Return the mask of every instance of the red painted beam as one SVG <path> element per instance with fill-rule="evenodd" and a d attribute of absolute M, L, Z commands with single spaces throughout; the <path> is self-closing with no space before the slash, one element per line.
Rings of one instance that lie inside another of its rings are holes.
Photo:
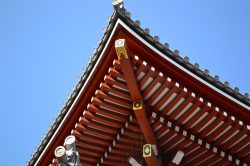
<path fill-rule="evenodd" d="M 223 158 L 219 155 L 215 154 L 213 154 L 215 155 L 209 158 L 210 159 L 204 160 L 204 161 L 199 164 L 201 165 L 205 165 L 203 166 L 209 165 L 215 163 Z"/>
<path fill-rule="evenodd" d="M 118 114 L 114 112 L 112 112 L 108 110 L 101 108 L 97 108 L 92 105 L 87 109 L 90 111 L 90 112 L 95 114 L 96 113 L 100 114 L 106 117 L 108 117 L 117 121 L 123 122 L 127 121 L 128 118 L 123 116 L 121 115 L 123 114 Z"/>
<path fill-rule="evenodd" d="M 150 70 L 149 70 L 140 81 L 138 85 L 140 86 L 138 87 L 143 87 L 150 78 L 154 79 L 158 74 L 157 72 Z"/>
<path fill-rule="evenodd" d="M 143 64 L 142 63 L 135 73 L 135 77 L 137 78 L 141 73 L 147 74 L 144 72 L 147 72 L 150 68 L 150 66 L 148 65 L 146 66 Z"/>
<path fill-rule="evenodd" d="M 219 118 L 215 117 L 217 118 L 209 125 L 204 129 L 202 131 L 200 134 L 200 138 L 204 138 L 205 137 L 218 125 L 227 118 L 222 114 L 220 114 Z"/>
<path fill-rule="evenodd" d="M 201 101 L 197 100 L 191 108 L 186 111 L 177 121 L 176 123 L 179 125 L 183 124 L 184 122 L 186 123 L 184 124 L 188 124 L 184 126 L 192 126 L 193 122 L 194 124 L 196 120 L 194 119 L 199 119 L 199 118 L 203 113 L 199 116 L 198 115 L 199 113 L 195 115 L 194 116 L 194 117 L 189 120 L 189 121 L 185 122 L 189 117 L 195 110 L 203 105 L 203 103 Z"/>
<path fill-rule="evenodd" d="M 250 163 L 250 152 L 248 155 L 244 157 L 243 161 L 246 163 Z"/>
<path fill-rule="evenodd" d="M 121 107 L 117 106 L 113 105 L 115 104 L 104 102 L 98 98 L 97 97 L 93 97 L 92 103 L 98 106 L 103 107 L 105 108 L 121 114 L 126 115 L 130 115 L 132 110 L 133 109 L 125 109 Z"/>
<path fill-rule="evenodd" d="M 166 107 L 162 110 L 161 115 L 164 115 L 162 116 L 169 114 L 169 112 L 172 108 L 173 110 L 173 108 L 182 98 L 186 98 L 188 94 L 189 93 L 187 93 L 182 90 L 181 89 L 179 94 L 177 94 L 177 95 Z"/>
<path fill-rule="evenodd" d="M 146 111 L 142 96 L 138 86 L 137 81 L 135 77 L 132 65 L 126 48 L 125 41 L 123 40 L 117 40 L 116 43 L 116 47 L 117 55 L 121 65 L 122 72 L 126 81 L 128 89 L 130 93 L 131 97 L 134 102 L 134 108 L 133 106 L 134 113 L 136 117 L 143 134 L 145 139 L 148 144 L 153 144 L 157 145 L 157 141 L 155 137 L 152 129 L 146 115 Z M 159 161 L 153 153 L 152 157 L 145 158 L 146 161 L 148 165 L 152 166 L 156 164 L 160 166 L 162 161 Z M 138 108 L 136 103 L 140 104 L 139 105 Z"/>
<path fill-rule="evenodd" d="M 212 164 L 215 166 L 223 166 L 221 165 L 225 166 L 223 165 L 227 166 L 226 165 L 234 166 L 236 165 L 230 162 L 230 161 L 223 158 L 222 159 Z"/>
<path fill-rule="evenodd" d="M 238 152 L 237 151 L 237 156 L 238 158 L 242 158 L 246 156 L 248 154 L 250 154 L 249 151 L 250 153 L 250 148 L 249 141 L 247 146 L 246 146 Z"/>
<path fill-rule="evenodd" d="M 132 102 L 122 101 L 122 100 L 110 95 L 105 94 L 105 93 L 100 90 L 98 90 L 96 91 L 96 95 L 99 99 L 103 99 L 104 101 L 111 102 L 115 104 L 119 105 L 123 107 L 130 108 L 131 110 L 132 106 Z"/>
<path fill-rule="evenodd" d="M 168 151 L 172 149 L 173 147 L 171 146 L 176 145 L 176 147 L 179 147 L 175 144 L 177 143 L 184 138 L 182 135 L 176 135 L 178 136 L 174 137 L 174 139 L 172 139 L 162 146 L 162 147 L 164 150 L 168 150 Z"/>
<path fill-rule="evenodd" d="M 174 83 L 170 82 L 166 80 L 162 83 L 162 84 L 160 88 L 150 97 L 146 103 L 147 108 L 148 108 L 154 103 L 155 99 L 157 99 L 162 93 L 166 88 L 169 89 L 173 86 L 174 86 Z M 160 100 L 163 101 L 163 99 Z"/>
<path fill-rule="evenodd" d="M 98 158 L 100 158 L 101 157 L 103 152 L 92 150 L 94 149 L 90 149 L 85 147 L 80 147 L 82 148 L 78 148 L 77 150 L 81 157 L 82 154 L 83 156 L 87 154 L 88 155 Z"/>
<path fill-rule="evenodd" d="M 105 82 L 109 85 L 114 86 L 126 92 L 128 92 L 128 88 L 126 84 L 116 81 L 115 79 L 110 76 L 108 76 L 106 75 L 104 79 Z"/>
<path fill-rule="evenodd" d="M 207 159 L 213 156 L 214 154 L 212 152 L 208 151 L 204 153 L 190 162 L 192 163 L 190 164 L 194 165 L 198 165 Z"/>
<path fill-rule="evenodd" d="M 207 123 L 215 117 L 216 117 L 216 116 L 218 113 L 214 111 L 211 111 L 210 114 L 209 114 L 200 122 L 191 130 L 195 133 L 199 133 L 197 132 L 202 129 Z"/>
<path fill-rule="evenodd" d="M 248 134 L 246 137 L 232 147 L 230 148 L 229 153 L 231 154 L 235 154 L 239 149 L 243 150 L 242 149 L 246 144 L 249 148 L 250 144 L 250 137 Z"/>
<path fill-rule="evenodd" d="M 239 129 L 243 127 L 241 126 L 240 125 L 236 123 L 233 127 L 232 125 L 232 128 L 224 134 L 220 138 L 215 141 L 214 146 L 217 146 L 221 144 L 225 141 L 238 130 L 241 130 Z"/>
<path fill-rule="evenodd" d="M 110 73 L 111 77 L 115 77 L 119 78 L 124 79 L 124 77 L 121 72 L 116 69 L 117 68 L 111 67 L 109 70 L 109 75 Z"/>
<path fill-rule="evenodd" d="M 127 93 L 120 91 L 117 89 L 112 88 L 108 85 L 106 83 L 102 83 L 101 85 L 101 89 L 105 92 L 109 93 L 107 94 L 112 94 L 120 97 L 121 98 L 128 100 L 131 100 L 131 98 L 129 94 L 130 93 Z"/>
<path fill-rule="evenodd" d="M 146 87 L 147 88 L 143 91 L 142 95 L 144 99 L 147 97 L 152 90 L 157 84 L 158 83 L 162 84 L 159 86 L 162 86 L 163 80 L 164 82 L 163 77 L 161 77 L 158 75 L 151 83 L 150 85 Z"/>
<path fill-rule="evenodd" d="M 209 142 L 213 141 L 217 138 L 219 134 L 226 130 L 227 128 L 233 124 L 233 121 L 228 119 L 228 120 L 225 121 L 224 124 L 217 129 L 211 134 L 210 135 L 207 140 Z M 225 133 L 221 136 L 219 137 L 222 137 Z M 226 134 L 228 132 L 227 130 Z M 233 128 L 229 129 L 230 130 Z"/>
<path fill-rule="evenodd" d="M 85 142 L 85 140 L 89 142 L 91 142 L 95 144 L 99 144 L 104 146 L 107 147 L 110 145 L 109 140 L 99 138 L 94 136 L 90 137 L 91 136 L 85 133 L 84 134 L 80 132 L 77 130 L 72 130 L 71 134 L 73 135 L 78 139 L 84 140 Z"/>
<path fill-rule="evenodd" d="M 195 99 L 190 93 L 188 97 L 174 112 L 169 116 L 172 116 L 175 120 L 176 118 L 181 112 L 183 110 L 184 110 L 191 102 L 192 104 Z"/>
<path fill-rule="evenodd" d="M 76 142 L 76 146 L 82 148 L 87 148 L 95 150 L 103 153 L 107 150 L 105 146 L 104 148 L 103 146 L 99 144 L 95 144 L 91 142 L 85 141 L 86 140 L 83 141 L 79 140 Z"/>
<path fill-rule="evenodd" d="M 173 88 L 172 86 L 171 90 L 168 91 L 167 94 L 166 94 L 161 98 L 159 102 L 157 102 L 157 103 L 154 107 L 155 110 L 158 111 L 159 111 L 163 104 L 175 93 L 179 93 L 180 91 L 180 90 L 177 86 L 173 85 Z"/>
<path fill-rule="evenodd" d="M 193 163 L 191 162 L 196 159 L 197 157 L 198 159 L 200 155 L 204 153 L 206 153 L 206 149 L 201 147 L 197 149 L 190 153 L 185 156 L 184 157 L 182 163 L 183 164 Z"/>
<path fill-rule="evenodd" d="M 189 109 L 190 115 L 188 112 L 189 117 L 191 114 L 191 112 L 195 111 L 198 107 L 201 107 L 201 110 L 197 111 L 199 112 L 197 113 L 188 121 L 187 122 L 185 125 L 185 129 L 187 129 L 191 128 L 192 125 L 199 120 L 201 116 L 205 114 L 207 112 L 208 112 L 209 109 L 212 109 L 206 105 L 207 104 L 200 102 L 202 101 L 197 101 L 191 109 L 190 111 Z"/>
<path fill-rule="evenodd" d="M 243 126 L 241 131 L 240 129 L 240 132 L 235 135 L 235 136 L 231 138 L 221 145 L 221 148 L 224 150 L 226 150 L 233 144 L 237 141 L 243 136 L 249 132 L 248 129 L 247 129 L 244 127 Z"/>

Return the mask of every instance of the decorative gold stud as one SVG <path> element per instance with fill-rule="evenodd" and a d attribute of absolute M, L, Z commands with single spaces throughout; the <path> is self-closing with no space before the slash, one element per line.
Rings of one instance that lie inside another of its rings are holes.
<path fill-rule="evenodd" d="M 142 101 L 136 101 L 138 102 L 133 102 L 133 110 L 138 110 L 142 109 Z"/>
<path fill-rule="evenodd" d="M 152 155 L 152 145 L 150 144 L 145 144 L 143 147 L 143 157 L 151 157 Z"/>

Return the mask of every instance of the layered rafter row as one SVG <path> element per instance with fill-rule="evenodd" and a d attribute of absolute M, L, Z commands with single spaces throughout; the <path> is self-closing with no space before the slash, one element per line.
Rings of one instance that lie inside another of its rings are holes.
<path fill-rule="evenodd" d="M 179 126 L 181 126 L 183 130 L 187 130 L 198 139 L 202 140 L 221 151 L 222 155 L 228 155 L 228 160 L 237 164 L 242 163 L 247 163 L 249 160 L 250 135 L 246 125 L 244 126 L 232 116 L 229 116 L 229 111 L 225 110 L 221 110 L 216 106 L 212 105 L 209 101 L 205 101 L 204 99 L 188 89 L 181 84 L 173 80 L 157 70 L 157 69 L 143 60 L 138 58 L 138 56 L 134 56 L 133 63 L 135 72 L 140 88 L 149 110 L 156 112 L 157 115 L 165 118 Z M 179 141 L 181 142 L 181 137 L 174 137 L 173 133 L 167 133 L 167 128 L 163 129 L 163 130 L 167 136 L 168 140 L 172 139 L 176 142 L 169 142 L 169 145 L 173 145 Z M 204 155 L 200 158 L 208 159 L 216 155 L 204 151 Z M 169 147 L 167 143 L 162 151 L 169 151 Z M 233 159 L 232 156 L 236 156 Z"/>
<path fill-rule="evenodd" d="M 211 101 L 206 100 L 196 92 L 183 85 L 180 80 L 174 80 L 165 73 L 161 72 L 155 67 L 137 56 L 132 56 L 131 59 L 132 70 L 141 96 L 145 105 L 145 114 L 153 133 L 159 147 L 159 151 L 164 156 L 171 156 L 181 148 L 185 153 L 180 165 L 219 165 L 230 164 L 242 165 L 250 162 L 250 133 L 249 129 L 234 117 L 230 115 L 230 111 L 221 109 Z M 142 146 L 147 143 L 147 139 L 145 138 L 133 109 L 133 102 L 130 91 L 128 87 L 127 80 L 124 76 L 121 63 L 116 59 L 108 71 L 99 87 L 93 95 L 82 115 L 76 123 L 72 133 L 77 139 L 76 145 L 81 158 L 81 162 L 85 165 L 129 165 L 128 160 L 131 157 L 135 158 L 139 163 L 143 164 L 142 153 Z M 51 166 L 56 165 L 56 160 L 53 160 Z"/>
<path fill-rule="evenodd" d="M 128 158 L 141 152 L 142 146 L 145 142 L 139 126 L 136 119 L 133 114 L 131 97 L 123 76 L 120 71 L 113 67 L 111 67 L 107 75 L 104 76 L 104 82 L 101 83 L 99 89 L 97 89 L 95 94 L 88 105 L 86 110 L 83 111 L 83 115 L 79 119 L 71 133 L 73 135 L 77 138 L 77 148 L 80 155 L 81 162 L 85 165 L 128 165 Z"/>

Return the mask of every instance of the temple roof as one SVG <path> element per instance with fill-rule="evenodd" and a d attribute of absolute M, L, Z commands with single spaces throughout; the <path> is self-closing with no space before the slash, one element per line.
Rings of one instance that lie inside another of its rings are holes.
<path fill-rule="evenodd" d="M 178 50 L 170 50 L 168 44 L 160 43 L 158 36 L 151 36 L 148 28 L 143 29 L 140 25 L 140 21 L 134 21 L 131 19 L 131 15 L 127 10 L 123 9 L 116 9 L 111 17 L 109 17 L 109 22 L 107 26 L 104 30 L 104 35 L 99 41 L 99 46 L 93 50 L 93 56 L 89 58 L 88 66 L 84 69 L 84 73 L 79 79 L 78 84 L 74 87 L 73 91 L 69 97 L 62 110 L 58 114 L 58 116 L 50 127 L 44 138 L 32 156 L 32 158 L 26 163 L 29 165 L 33 165 L 39 160 L 40 156 L 42 156 L 48 145 L 54 137 L 56 132 L 61 126 L 64 122 L 67 117 L 71 114 L 72 107 L 78 99 L 83 90 L 86 89 L 86 85 L 91 75 L 95 69 L 96 64 L 99 63 L 100 58 L 110 41 L 110 38 L 116 29 L 119 20 L 129 28 L 133 30 L 138 36 L 150 44 L 150 46 L 166 57 L 172 63 L 179 67 L 187 73 L 196 79 L 212 89 L 216 91 L 241 107 L 250 112 L 250 100 L 248 94 L 241 94 L 238 88 L 231 88 L 228 82 L 223 83 L 219 81 L 219 76 L 213 76 L 209 75 L 209 71 L 204 69 L 204 71 L 199 68 L 199 64 L 191 64 L 188 57 L 180 57 Z M 237 117 L 239 121 L 243 121 L 244 125 L 249 125 L 249 117 L 245 117 L 241 116 Z M 158 120 L 163 115 L 157 114 Z M 151 117 L 157 119 L 153 112 Z M 136 59 L 134 59 L 134 63 L 136 63 Z M 171 129 L 171 125 L 167 127 Z"/>

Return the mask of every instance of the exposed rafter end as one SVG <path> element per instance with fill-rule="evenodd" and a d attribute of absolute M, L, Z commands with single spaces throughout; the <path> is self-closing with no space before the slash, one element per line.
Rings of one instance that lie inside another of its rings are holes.
<path fill-rule="evenodd" d="M 179 165 L 181 162 L 184 156 L 184 151 L 180 150 L 178 150 L 175 155 L 173 159 L 172 158 L 172 163 L 177 164 L 175 165 Z"/>
<path fill-rule="evenodd" d="M 142 165 L 137 162 L 139 161 L 136 161 L 133 157 L 129 157 L 128 161 L 131 165 L 132 166 L 140 166 Z"/>

